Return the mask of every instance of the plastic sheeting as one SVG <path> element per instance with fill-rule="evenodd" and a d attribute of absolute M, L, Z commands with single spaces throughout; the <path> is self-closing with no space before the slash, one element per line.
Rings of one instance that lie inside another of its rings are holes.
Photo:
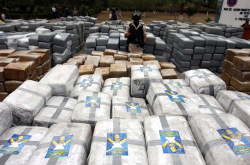
<path fill-rule="evenodd" d="M 101 74 L 96 74 L 92 75 L 86 75 L 80 76 L 77 80 L 71 95 L 74 98 L 78 98 L 80 93 L 83 91 L 87 91 L 100 92 L 103 84 L 103 79 Z"/>
<path fill-rule="evenodd" d="M 91 146 L 91 148 L 88 160 L 88 165 L 109 164 L 113 164 L 117 165 L 122 164 L 127 164 L 146 165 L 148 164 L 147 155 L 144 138 L 143 129 L 141 124 L 138 120 L 128 119 L 114 119 L 110 120 L 104 120 L 97 122 L 93 136 L 93 140 Z"/>
<path fill-rule="evenodd" d="M 112 99 L 112 118 L 127 119 L 136 119 L 140 121 L 142 124 L 144 121 L 145 117 L 150 116 L 150 114 L 146 104 L 145 100 L 141 98 L 137 98 L 129 97 L 128 98 L 124 97 L 120 97 L 114 96 Z"/>
<path fill-rule="evenodd" d="M 70 123 L 71 121 L 71 117 L 74 109 L 77 103 L 77 100 L 71 98 L 59 96 L 54 96 L 50 98 L 46 104 L 35 117 L 33 123 L 33 125 L 38 126 L 50 127 L 52 124 L 61 123 Z"/>
<path fill-rule="evenodd" d="M 209 115 L 205 115 L 197 115 L 192 118 L 189 122 L 190 127 L 197 142 L 207 164 L 210 165 L 226 165 L 224 164 L 233 165 L 237 164 L 241 165 L 245 165 L 249 164 L 249 158 L 250 160 L 249 151 L 249 143 L 250 131 L 248 127 L 241 121 L 236 117 L 230 114 Z"/>
<path fill-rule="evenodd" d="M 187 122 L 184 117 L 178 116 L 154 116 L 145 118 L 144 126 L 147 149 L 149 164 L 152 165 L 161 165 L 165 164 L 174 165 L 180 164 L 185 165 L 204 165 L 206 164 L 202 156 L 198 146 L 194 138 Z"/>
<path fill-rule="evenodd" d="M 19 125 L 31 125 L 32 122 L 34 117 L 45 104 L 47 101 L 52 95 L 52 90 L 50 86 L 33 81 L 29 80 L 27 80 L 13 92 L 9 95 L 7 96 L 3 102 L 9 105 L 12 109 L 14 124 Z"/>
<path fill-rule="evenodd" d="M 91 125 L 75 123 L 69 124 L 64 123 L 62 124 L 56 124 L 52 125 L 49 130 L 45 136 L 41 141 L 38 147 L 33 154 L 29 161 L 29 165 L 37 164 L 42 165 L 47 165 L 49 164 L 54 165 L 59 164 L 70 165 L 74 164 L 75 165 L 81 165 L 86 163 L 87 157 L 87 153 L 89 152 L 89 148 L 91 141 L 92 132 L 90 126 Z M 59 137 L 62 140 L 59 143 Z M 63 145 L 59 145 L 63 141 Z M 58 150 L 55 148 L 58 147 Z"/>
<path fill-rule="evenodd" d="M 52 92 L 53 96 L 70 96 L 71 92 L 76 81 L 79 76 L 78 69 L 76 66 L 72 65 L 57 65 L 48 72 L 40 81 L 40 83 L 46 84 L 52 87 Z"/>
<path fill-rule="evenodd" d="M 92 124 L 90 125 L 95 126 L 96 122 L 101 120 L 110 119 L 111 103 L 111 97 L 107 94 L 105 94 L 101 92 L 93 92 L 83 91 L 82 93 L 81 91 L 79 98 L 78 97 L 78 102 L 76 106 L 72 115 L 72 122 L 85 123 Z"/>
<path fill-rule="evenodd" d="M 12 126 L 13 121 L 12 114 L 12 110 L 7 104 L 0 102 L 0 135 L 6 130 Z"/>

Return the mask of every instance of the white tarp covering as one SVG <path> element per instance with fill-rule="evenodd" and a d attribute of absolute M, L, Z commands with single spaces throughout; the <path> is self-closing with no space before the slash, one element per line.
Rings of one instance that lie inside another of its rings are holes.
<path fill-rule="evenodd" d="M 6 130 L 12 126 L 13 122 L 12 114 L 12 110 L 7 104 L 0 102 L 0 135 Z"/>

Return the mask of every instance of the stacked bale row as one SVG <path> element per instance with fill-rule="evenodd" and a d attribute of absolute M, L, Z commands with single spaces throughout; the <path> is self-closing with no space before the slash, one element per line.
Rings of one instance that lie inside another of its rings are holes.
<path fill-rule="evenodd" d="M 249 54 L 250 56 L 250 50 L 248 49 L 228 49 L 226 55 L 226 60 L 225 58 L 223 69 L 222 76 L 221 76 L 223 80 L 227 85 L 228 90 L 238 91 L 243 92 L 247 94 L 250 94 L 250 59 Z"/>
<path fill-rule="evenodd" d="M 0 53 L 0 72 L 1 76 L 0 85 L 0 99 L 1 101 L 20 86 L 25 80 L 32 80 L 37 81 L 41 79 L 49 70 L 51 68 L 50 55 L 48 50 L 42 49 L 35 49 L 31 51 L 23 51 L 15 52 L 15 50 L 1 50 Z"/>

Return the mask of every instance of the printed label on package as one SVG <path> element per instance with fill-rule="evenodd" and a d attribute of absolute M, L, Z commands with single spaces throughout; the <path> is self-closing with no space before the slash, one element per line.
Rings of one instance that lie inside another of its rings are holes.
<path fill-rule="evenodd" d="M 89 78 L 87 79 L 83 79 L 82 84 L 81 82 L 81 87 L 86 87 L 91 86 L 93 82 L 93 78 Z"/>
<path fill-rule="evenodd" d="M 202 71 L 203 72 L 195 72 L 196 77 L 201 78 L 205 78 L 211 75 L 209 74 L 208 74 Z"/>
<path fill-rule="evenodd" d="M 242 100 L 250 100 L 250 97 L 246 96 L 239 96 L 241 95 L 237 96 Z"/>
<path fill-rule="evenodd" d="M 0 153 L 3 154 L 18 155 L 21 150 L 26 144 L 30 139 L 32 137 L 29 135 L 23 135 L 13 134 L 13 136 L 6 142 L 2 148 L 1 147 Z"/>
<path fill-rule="evenodd" d="M 126 106 L 127 112 L 137 113 L 141 113 L 141 109 L 140 108 L 139 103 L 130 102 L 126 102 Z"/>
<path fill-rule="evenodd" d="M 111 90 L 121 89 L 122 87 L 122 82 L 115 82 L 117 83 L 112 83 L 111 88 Z"/>
<path fill-rule="evenodd" d="M 170 154 L 185 154 L 184 147 L 183 147 L 181 139 L 178 131 L 172 130 L 159 130 L 160 137 L 163 151 L 163 153 Z"/>
<path fill-rule="evenodd" d="M 181 86 L 180 82 L 169 82 L 170 85 L 176 86 L 180 88 L 182 88 L 182 84 Z"/>
<path fill-rule="evenodd" d="M 87 95 L 86 100 L 85 107 L 98 108 L 100 108 L 101 100 L 101 98 L 100 97 L 88 96 Z"/>
<path fill-rule="evenodd" d="M 235 155 L 239 155 L 248 154 L 250 153 L 250 144 L 248 140 L 239 132 L 237 128 L 230 128 L 226 129 L 221 129 L 217 130 L 217 131 L 226 142 L 228 145 L 232 150 L 235 154 Z"/>
<path fill-rule="evenodd" d="M 184 103 L 184 101 L 182 97 L 182 95 L 181 97 L 177 91 L 166 90 L 164 91 L 168 94 L 167 95 L 172 102 L 177 102 Z"/>
<path fill-rule="evenodd" d="M 108 133 L 107 136 L 107 140 L 106 155 L 109 156 L 127 156 L 128 154 L 128 149 L 127 134 L 125 133 Z"/>
<path fill-rule="evenodd" d="M 63 157 L 67 157 L 69 154 L 71 144 L 73 136 L 74 135 L 68 135 L 64 136 L 54 136 L 51 143 L 46 155 L 45 158 L 50 158 Z"/>
<path fill-rule="evenodd" d="M 152 69 L 151 67 L 140 67 L 141 72 L 148 71 L 150 71 L 151 73 Z"/>

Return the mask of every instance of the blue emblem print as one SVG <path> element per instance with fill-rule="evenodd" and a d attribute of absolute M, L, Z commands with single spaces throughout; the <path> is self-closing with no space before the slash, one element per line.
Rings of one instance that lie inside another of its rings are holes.
<path fill-rule="evenodd" d="M 140 108 L 139 103 L 127 102 L 126 101 L 126 106 L 127 112 L 136 113 L 141 113 L 141 109 Z"/>
<path fill-rule="evenodd" d="M 205 78 L 209 76 L 210 75 L 206 73 L 202 71 L 203 72 L 198 71 L 198 72 L 193 73 L 197 76 L 195 77 L 201 78 Z"/>
<path fill-rule="evenodd" d="M 164 91 L 168 94 L 167 95 L 172 102 L 176 102 L 185 103 L 185 102 L 182 97 L 182 95 L 181 97 L 177 91 L 166 90 Z"/>
<path fill-rule="evenodd" d="M 238 95 L 238 97 L 242 100 L 250 100 L 250 97 L 246 96 L 242 96 Z"/>
<path fill-rule="evenodd" d="M 98 108 L 100 108 L 101 100 L 101 98 L 100 97 L 88 96 L 86 98 L 85 107 Z"/>
<path fill-rule="evenodd" d="M 73 136 L 74 135 L 68 135 L 64 136 L 54 136 L 51 143 L 46 155 L 45 158 L 50 158 L 63 157 L 67 157 L 69 153 L 70 148 Z"/>
<path fill-rule="evenodd" d="M 150 71 L 151 73 L 152 69 L 151 67 L 147 67 L 143 66 L 145 67 L 140 67 L 141 72 L 148 71 Z"/>
<path fill-rule="evenodd" d="M 250 153 L 250 144 L 248 140 L 239 132 L 237 128 L 230 128 L 226 129 L 221 129 L 217 130 L 217 131 L 226 142 L 228 145 L 232 150 L 235 154 L 235 155 L 239 155 L 248 154 Z"/>
<path fill-rule="evenodd" d="M 175 86 L 180 87 L 178 88 L 182 88 L 182 84 L 181 86 L 180 82 L 176 82 L 170 81 L 169 84 Z"/>
<path fill-rule="evenodd" d="M 127 156 L 128 154 L 128 149 L 127 134 L 125 133 L 108 133 L 107 136 L 107 140 L 106 155 L 109 156 Z"/>
<path fill-rule="evenodd" d="M 237 4 L 238 0 L 227 0 L 227 4 L 229 7 L 233 7 Z"/>
<path fill-rule="evenodd" d="M 86 87 L 91 86 L 93 82 L 93 78 L 89 78 L 87 79 L 83 79 L 82 84 L 81 82 L 81 87 Z"/>
<path fill-rule="evenodd" d="M 122 87 L 122 82 L 115 82 L 117 83 L 112 83 L 111 88 L 111 90 L 121 89 Z"/>
<path fill-rule="evenodd" d="M 7 154 L 14 155 L 18 155 L 21 150 L 26 144 L 30 139 L 32 137 L 29 135 L 21 135 L 13 134 L 13 135 L 5 144 L 0 150 L 0 154 Z"/>
<path fill-rule="evenodd" d="M 183 147 L 181 139 L 178 131 L 170 130 L 159 130 L 160 137 L 163 151 L 163 153 L 170 154 L 185 154 L 184 147 Z"/>

